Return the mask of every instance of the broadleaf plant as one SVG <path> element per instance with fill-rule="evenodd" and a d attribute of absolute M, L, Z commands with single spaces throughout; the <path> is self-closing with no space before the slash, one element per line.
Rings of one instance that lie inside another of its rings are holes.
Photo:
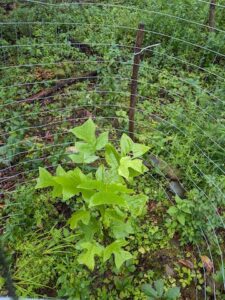
<path fill-rule="evenodd" d="M 180 288 L 178 287 L 172 287 L 164 291 L 164 280 L 160 279 L 154 282 L 154 286 L 150 284 L 145 284 L 142 286 L 142 290 L 145 295 L 149 297 L 146 298 L 149 300 L 177 300 L 180 296 Z"/>
<path fill-rule="evenodd" d="M 66 172 L 61 166 L 57 166 L 56 175 L 49 174 L 51 173 L 43 168 L 39 168 L 39 177 L 37 181 L 36 189 L 47 188 L 52 188 L 52 196 L 59 198 L 64 202 L 74 197 L 74 201 L 79 199 L 78 203 L 79 209 L 73 213 L 67 222 L 71 229 L 76 231 L 80 239 L 77 245 L 78 249 L 82 251 L 78 258 L 78 262 L 85 265 L 92 271 L 95 266 L 95 257 L 98 256 L 105 262 L 113 256 L 117 270 L 119 269 L 125 261 L 132 258 L 132 254 L 123 248 L 129 243 L 126 239 L 134 231 L 133 226 L 137 218 L 144 212 L 147 196 L 143 194 L 136 194 L 132 188 L 132 183 L 135 177 L 142 174 L 147 171 L 140 157 L 149 150 L 149 147 L 135 143 L 125 134 L 122 135 L 120 142 L 120 152 L 108 141 L 108 132 L 105 132 L 96 137 L 96 124 L 90 119 L 82 125 L 71 130 L 71 132 L 81 141 L 76 141 L 74 147 L 70 147 L 74 150 L 69 156 L 75 164 L 82 164 L 82 170 L 77 167 Z M 94 162 L 97 166 L 97 170 L 90 173 L 85 173 L 85 165 Z M 101 157 L 101 163 L 97 164 L 98 159 Z"/>

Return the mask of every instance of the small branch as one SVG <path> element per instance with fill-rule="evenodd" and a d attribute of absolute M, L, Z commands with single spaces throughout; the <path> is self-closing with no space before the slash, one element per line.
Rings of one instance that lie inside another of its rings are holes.
<path fill-rule="evenodd" d="M 82 76 L 70 79 L 60 80 L 52 87 L 41 91 L 21 101 L 24 102 L 31 102 L 37 100 L 41 98 L 44 98 L 49 96 L 66 87 L 67 86 L 80 82 L 82 82 L 88 80 L 95 79 L 97 76 L 97 71 L 94 71 L 92 72 Z"/>

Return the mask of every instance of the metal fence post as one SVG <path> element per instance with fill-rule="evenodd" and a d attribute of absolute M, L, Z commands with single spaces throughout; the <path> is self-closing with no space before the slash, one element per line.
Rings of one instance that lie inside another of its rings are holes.
<path fill-rule="evenodd" d="M 137 31 L 136 40 L 134 51 L 133 67 L 131 81 L 131 92 L 130 99 L 129 118 L 129 135 L 133 140 L 134 138 L 134 128 L 135 110 L 137 98 L 137 84 L 139 68 L 140 61 L 141 55 L 141 48 L 144 36 L 144 24 L 140 23 Z"/>

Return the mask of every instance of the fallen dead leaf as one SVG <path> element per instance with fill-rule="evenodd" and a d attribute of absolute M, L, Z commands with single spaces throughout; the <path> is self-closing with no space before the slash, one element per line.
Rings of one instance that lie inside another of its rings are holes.
<path fill-rule="evenodd" d="M 35 76 L 37 80 L 50 79 L 54 77 L 54 73 L 50 70 L 46 70 L 41 68 L 36 68 L 34 72 Z"/>
<path fill-rule="evenodd" d="M 181 259 L 177 262 L 180 262 L 178 263 L 184 266 L 185 266 L 190 269 L 194 269 L 194 265 L 191 261 L 182 259 Z"/>
<path fill-rule="evenodd" d="M 211 273 L 213 269 L 213 264 L 211 260 L 206 256 L 201 256 L 201 259 L 204 267 L 208 273 Z"/>
<path fill-rule="evenodd" d="M 47 140 L 52 142 L 53 141 L 53 137 L 51 133 L 49 132 L 51 131 L 47 131 L 44 138 Z"/>
<path fill-rule="evenodd" d="M 75 146 L 71 146 L 66 148 L 66 153 L 71 154 L 78 153 L 78 151 L 76 147 Z"/>

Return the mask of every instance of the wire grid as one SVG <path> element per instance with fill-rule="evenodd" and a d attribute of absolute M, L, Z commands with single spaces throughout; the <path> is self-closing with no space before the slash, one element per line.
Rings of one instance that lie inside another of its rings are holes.
<path fill-rule="evenodd" d="M 130 74 L 133 63 L 133 42 L 137 26 L 128 26 L 109 19 L 106 23 L 91 22 L 86 16 L 86 21 L 72 22 L 65 20 L 48 21 L 18 20 L 1 22 L 0 36 L 4 42 L 0 46 L 1 61 L 0 72 L 7 75 L 2 81 L 1 90 L 3 100 L 0 106 L 2 111 L 7 112 L 0 121 L 1 125 L 0 137 L 2 153 L 1 161 L 2 165 L 0 183 L 2 201 L 11 201 L 9 205 L 18 205 L 13 197 L 16 187 L 34 181 L 38 174 L 38 166 L 44 166 L 51 169 L 61 163 L 65 166 L 68 162 L 65 158 L 65 148 L 71 145 L 71 139 L 67 133 L 72 126 L 81 124 L 91 115 L 97 124 L 99 132 L 111 128 L 110 139 L 116 143 L 123 132 L 128 133 L 128 121 Z M 146 72 L 153 77 L 159 76 L 162 68 L 154 62 L 154 57 L 163 63 L 167 60 L 173 66 L 179 65 L 186 70 L 195 70 L 203 80 L 199 83 L 193 80 L 173 75 L 178 82 L 182 82 L 186 88 L 182 95 L 175 88 L 169 89 L 163 87 L 163 92 L 185 107 L 185 97 L 192 89 L 197 93 L 201 92 L 208 99 L 213 99 L 213 110 L 208 112 L 207 103 L 196 103 L 193 107 L 203 119 L 204 123 L 200 127 L 191 116 L 185 121 L 196 126 L 207 142 L 223 154 L 224 150 L 223 140 L 219 141 L 208 133 L 207 122 L 222 123 L 220 115 L 215 114 L 214 110 L 223 110 L 225 100 L 217 90 L 209 90 L 205 82 L 209 79 L 222 88 L 225 78 L 215 69 L 206 68 L 202 62 L 207 57 L 212 63 L 224 60 L 225 54 L 221 48 L 178 37 L 174 34 L 147 27 L 145 31 L 145 42 L 160 43 L 160 47 L 148 49 L 149 43 L 146 46 L 140 68 L 138 100 L 135 123 L 135 132 L 136 138 L 151 144 L 155 133 L 168 136 L 168 128 L 175 130 L 185 137 L 189 137 L 191 133 L 176 124 L 169 114 L 175 109 L 172 103 L 163 104 L 149 96 L 144 89 L 156 89 L 154 78 L 148 79 Z M 177 21 L 177 27 L 185 25 L 197 31 L 210 29 L 202 20 L 192 20 L 155 9 L 150 10 L 122 4 L 104 3 L 83 3 L 67 2 L 49 3 L 38 1 L 22 1 L 42 11 L 43 7 L 48 11 L 60 9 L 79 11 L 87 11 L 91 6 L 106 11 L 112 9 L 131 13 L 136 16 L 135 22 L 140 21 L 136 15 L 143 13 L 142 18 L 166 18 Z M 211 229 L 198 228 L 202 236 L 202 243 L 196 246 L 199 256 L 207 252 L 213 263 L 213 273 L 215 273 L 214 254 L 210 249 L 216 244 L 222 267 L 224 263 L 223 252 L 221 246 L 221 238 L 215 231 L 209 216 L 204 215 Z M 180 166 L 185 175 L 187 183 L 177 179 L 187 193 L 186 184 L 196 189 L 211 203 L 211 209 L 224 230 L 224 220 L 216 201 L 210 201 L 210 195 L 198 183 L 197 178 L 192 178 L 190 170 L 186 171 Z M 69 86 L 50 96 L 37 98 L 33 101 L 28 97 L 44 89 L 51 87 L 59 81 L 66 81 L 75 78 L 85 78 L 84 82 Z M 176 55 L 163 51 L 165 46 L 173 48 L 178 43 L 186 50 L 194 48 L 203 54 L 198 63 L 189 61 L 179 53 Z M 216 161 L 198 141 L 193 141 L 193 147 L 198 150 L 209 166 L 223 175 L 224 169 L 220 162 Z M 89 35 L 86 41 L 75 42 L 70 33 L 77 32 L 81 27 L 84 33 L 98 28 L 101 41 L 93 39 Z M 45 43 L 45 36 L 38 36 L 38 30 L 49 26 L 52 30 L 51 43 Z M 156 181 L 167 197 L 170 179 L 162 173 L 166 184 L 163 186 L 158 178 L 150 174 L 151 179 Z M 203 265 L 204 287 L 200 293 L 196 290 L 196 298 L 203 296 L 207 300 L 207 272 Z M 204 179 L 209 177 L 195 161 L 190 161 L 190 169 L 196 170 Z M 130 44 L 124 44 L 117 40 L 117 35 L 121 32 L 130 37 Z M 15 38 L 16 44 L 4 43 L 9 31 Z M 170 148 L 165 145 L 163 150 L 164 160 L 168 156 L 172 162 Z M 196 5 L 206 10 L 209 2 L 197 0 Z M 222 200 L 224 195 L 219 184 L 212 182 L 212 184 L 219 193 Z M 225 30 L 221 27 L 215 27 L 216 33 L 223 39 Z M 83 53 L 81 49 L 88 45 L 95 50 L 91 53 Z M 55 79 L 51 73 L 54 68 L 63 68 Z M 97 76 L 82 75 L 97 69 Z M 31 40 L 35 29 L 37 36 L 34 44 Z M 161 151 L 152 151 L 151 156 L 158 156 Z M 48 54 L 55 54 L 54 61 L 48 59 Z M 216 300 L 216 288 L 214 283 L 213 288 L 213 296 Z M 223 12 L 224 5 L 217 4 L 218 8 Z M 152 109 L 151 114 L 145 109 L 146 105 Z M 182 120 L 183 110 L 177 113 Z M 75 76 L 66 76 L 72 70 Z M 25 33 L 26 39 L 20 37 L 21 33 Z M 6 218 L 14 216 L 2 216 L 3 223 Z M 102 49 L 109 55 L 102 55 Z M 162 125 L 155 127 L 155 122 Z M 150 125 L 145 125 L 147 119 Z M 71 69 L 67 73 L 68 65 Z M 13 58 L 17 57 L 17 63 Z M 28 53 L 30 57 L 27 62 Z"/>

